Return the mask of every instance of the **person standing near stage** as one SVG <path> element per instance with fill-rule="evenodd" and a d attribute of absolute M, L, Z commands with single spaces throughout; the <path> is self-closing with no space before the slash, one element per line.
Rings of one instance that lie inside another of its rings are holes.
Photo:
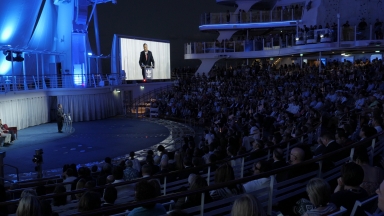
<path fill-rule="evenodd" d="M 148 46 L 145 42 L 143 45 L 144 50 L 140 53 L 140 57 L 139 64 L 142 69 L 142 74 L 144 82 L 146 78 L 146 66 L 152 66 L 153 69 L 155 66 L 154 58 L 153 57 L 152 52 L 148 50 Z"/>
<path fill-rule="evenodd" d="M 57 119 L 58 131 L 59 133 L 63 133 L 62 131 L 64 118 L 64 114 L 62 106 L 62 104 L 58 104 L 57 115 Z"/>

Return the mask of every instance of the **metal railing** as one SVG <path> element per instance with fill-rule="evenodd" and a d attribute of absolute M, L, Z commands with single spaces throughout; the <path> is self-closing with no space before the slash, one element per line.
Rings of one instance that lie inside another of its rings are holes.
<path fill-rule="evenodd" d="M 302 15 L 304 10 L 300 9 L 291 9 L 281 10 L 276 9 L 269 11 L 262 11 L 262 10 L 246 12 L 235 12 L 237 13 L 232 12 L 226 13 L 228 12 L 218 13 L 205 13 L 200 15 L 200 21 L 201 25 L 220 24 L 224 24 L 247 23 L 270 22 L 288 21 L 295 20 L 301 20 Z"/>
<path fill-rule="evenodd" d="M 118 85 L 122 83 L 121 78 L 115 75 L 101 75 L 93 74 L 89 75 L 67 74 L 60 75 L 52 74 L 47 74 L 43 76 L 27 75 L 4 75 L 0 76 L 0 92 L 20 91 L 31 90 L 47 89 L 56 88 L 92 88 L 101 87 L 109 85 Z"/>
<path fill-rule="evenodd" d="M 368 41 L 368 46 L 378 46 L 382 44 L 383 36 L 383 29 L 379 27 L 374 28 L 374 24 L 362 29 L 357 26 L 349 27 L 340 27 L 340 38 L 338 38 L 338 28 L 327 28 L 304 31 L 300 31 L 295 34 L 287 34 L 281 37 L 280 35 L 271 35 L 261 38 L 242 40 L 237 40 L 235 41 L 231 40 L 211 42 L 193 42 L 185 44 L 184 49 L 185 54 L 223 53 L 233 53 L 257 51 L 276 49 L 281 49 L 290 48 L 294 46 L 312 44 L 341 42 L 339 43 L 354 42 L 356 46 L 361 46 L 360 41 Z"/>

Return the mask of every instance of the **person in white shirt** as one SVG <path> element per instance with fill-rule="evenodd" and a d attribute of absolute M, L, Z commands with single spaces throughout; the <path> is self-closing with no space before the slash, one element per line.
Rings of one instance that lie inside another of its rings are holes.
<path fill-rule="evenodd" d="M 377 133 L 379 133 L 383 131 L 382 127 L 381 126 L 383 121 L 381 117 L 379 116 L 375 117 L 373 117 L 371 121 L 372 126 L 376 129 Z"/>
<path fill-rule="evenodd" d="M 244 190 L 247 194 L 248 193 L 259 190 L 265 188 L 269 187 L 270 183 L 270 178 L 263 177 L 265 178 L 261 178 L 254 180 L 253 180 L 244 184 L 243 185 Z M 258 161 L 260 162 L 255 163 L 252 168 L 253 172 L 253 175 L 257 175 L 264 172 L 267 168 L 267 162 L 263 161 Z M 257 193 L 258 198 L 259 197 L 264 195 L 268 193 L 268 191 L 264 191 L 266 192 Z"/>

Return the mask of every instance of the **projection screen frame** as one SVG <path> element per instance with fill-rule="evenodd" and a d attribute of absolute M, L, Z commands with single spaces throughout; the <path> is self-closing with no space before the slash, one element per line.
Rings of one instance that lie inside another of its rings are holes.
<path fill-rule="evenodd" d="M 158 39 L 150 38 L 146 38 L 134 36 L 120 35 L 115 35 L 115 44 L 118 51 L 116 54 L 118 55 L 116 65 L 120 72 L 125 72 L 125 80 L 141 80 L 142 76 L 141 69 L 139 63 L 140 52 L 143 51 L 143 44 L 146 43 L 148 44 L 148 50 L 152 52 L 154 59 L 155 64 L 154 75 L 154 79 L 157 80 L 171 79 L 170 54 L 170 41 Z M 128 53 L 124 53 L 123 48 L 123 39 L 132 40 L 136 40 L 136 44 L 134 50 L 130 52 L 132 56 L 124 56 Z M 164 45 L 167 50 L 164 50 L 161 54 L 158 49 L 154 44 L 160 44 Z M 130 57 L 132 59 L 126 59 Z M 162 73 L 156 73 L 160 71 Z"/>

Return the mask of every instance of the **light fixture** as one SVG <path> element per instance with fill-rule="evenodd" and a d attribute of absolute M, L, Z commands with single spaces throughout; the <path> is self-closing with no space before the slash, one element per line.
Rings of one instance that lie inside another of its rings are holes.
<path fill-rule="evenodd" d="M 140 86 L 140 89 L 143 90 L 144 88 L 144 86 Z"/>
<path fill-rule="evenodd" d="M 14 52 L 16 53 L 16 57 L 12 60 L 19 62 L 25 61 L 24 60 L 24 58 L 22 56 L 22 52 Z"/>
<path fill-rule="evenodd" d="M 375 51 L 376 53 L 380 53 L 380 51 Z"/>
<path fill-rule="evenodd" d="M 364 51 L 361 53 L 366 53 Z"/>
<path fill-rule="evenodd" d="M 92 52 L 88 52 L 88 56 L 92 56 Z"/>
<path fill-rule="evenodd" d="M 301 52 L 300 56 L 302 57 L 303 55 Z"/>

